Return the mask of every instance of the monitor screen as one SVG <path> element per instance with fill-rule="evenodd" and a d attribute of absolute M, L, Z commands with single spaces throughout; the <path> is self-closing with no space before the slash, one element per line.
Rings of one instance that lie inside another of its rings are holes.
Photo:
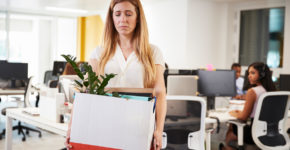
<path fill-rule="evenodd" d="M 279 87 L 281 91 L 290 91 L 290 74 L 280 74 L 280 78 Z"/>
<path fill-rule="evenodd" d="M 4 79 L 19 80 L 26 80 L 28 75 L 28 64 L 26 63 L 0 63 L 0 78 Z"/>
<path fill-rule="evenodd" d="M 56 76 L 62 75 L 63 72 L 65 68 L 66 62 L 64 61 L 54 61 L 53 70 L 53 75 Z"/>
<path fill-rule="evenodd" d="M 236 94 L 236 86 L 235 71 L 231 70 L 218 70 L 214 71 L 198 70 L 198 74 L 199 78 L 198 83 L 198 91 L 201 96 L 235 96 Z"/>

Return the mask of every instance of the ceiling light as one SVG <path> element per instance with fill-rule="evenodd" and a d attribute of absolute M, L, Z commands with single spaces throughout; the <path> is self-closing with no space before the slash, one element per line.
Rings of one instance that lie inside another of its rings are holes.
<path fill-rule="evenodd" d="M 67 8 L 53 7 L 47 6 L 49 7 L 45 7 L 46 10 L 53 11 L 64 12 L 77 13 L 81 13 L 84 14 L 89 12 L 87 10 L 77 9 Z"/>

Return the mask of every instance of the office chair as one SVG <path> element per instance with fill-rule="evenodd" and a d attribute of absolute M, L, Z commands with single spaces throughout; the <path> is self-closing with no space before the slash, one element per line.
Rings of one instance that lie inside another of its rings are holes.
<path fill-rule="evenodd" d="M 53 71 L 51 70 L 47 70 L 45 73 L 44 78 L 44 82 L 43 83 L 48 86 L 50 86 L 50 84 L 54 84 L 52 86 L 56 85 L 55 84 L 54 82 L 58 80 L 58 77 L 54 75 L 53 76 Z"/>
<path fill-rule="evenodd" d="M 174 102 L 174 105 L 167 105 L 167 111 L 166 118 L 164 128 L 163 141 L 165 141 L 168 143 L 163 144 L 163 149 L 170 150 L 189 149 L 193 149 L 204 150 L 205 148 L 204 144 L 205 134 L 205 126 L 206 104 L 204 98 L 193 96 L 168 96 L 167 99 L 168 103 Z M 194 112 L 192 106 L 200 106 L 198 115 Z"/>
<path fill-rule="evenodd" d="M 18 134 L 22 134 L 23 136 L 22 141 L 25 141 L 26 140 L 26 136 L 23 130 L 25 129 L 26 131 L 27 136 L 29 133 L 29 131 L 31 131 L 39 133 L 39 137 L 41 137 L 41 132 L 39 130 L 33 129 L 29 127 L 23 126 L 19 120 L 18 125 L 17 125 L 12 128 L 12 130 L 18 130 Z M 29 99 L 32 87 L 32 78 L 31 76 L 28 80 L 27 87 L 26 85 L 24 96 L 24 107 L 31 107 L 31 105 Z M 6 116 L 6 110 L 12 108 L 19 108 L 17 107 L 7 107 L 3 109 L 2 108 L 1 114 L 2 112 L 2 115 Z M 0 139 L 2 139 L 2 136 L 4 136 L 6 131 L 4 128 L 2 132 L 0 135 Z"/>
<path fill-rule="evenodd" d="M 268 92 L 261 95 L 259 99 L 256 107 L 256 111 L 253 122 L 251 131 L 254 142 L 258 148 L 265 150 L 290 150 L 290 142 L 289 137 L 287 133 L 286 125 L 288 117 L 288 112 L 290 105 L 290 92 L 278 91 L 280 92 Z M 229 122 L 238 125 L 238 149 L 244 149 L 243 136 L 243 128 L 245 124 L 238 121 L 231 121 Z"/>

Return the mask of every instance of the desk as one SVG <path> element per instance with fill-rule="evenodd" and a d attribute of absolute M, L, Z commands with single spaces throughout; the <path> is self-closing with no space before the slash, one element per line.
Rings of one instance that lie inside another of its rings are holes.
<path fill-rule="evenodd" d="M 12 120 L 15 119 L 32 125 L 51 132 L 64 136 L 66 136 L 68 128 L 68 124 L 57 123 L 52 121 L 47 120 L 39 116 L 32 116 L 22 112 L 26 108 L 16 108 L 14 109 L 7 109 L 6 116 L 6 131 L 5 146 L 5 150 L 11 150 L 12 148 Z"/>
<path fill-rule="evenodd" d="M 226 122 L 230 120 L 234 120 L 237 119 L 229 114 L 229 110 L 221 109 L 215 109 L 217 110 L 212 110 L 208 112 L 208 116 L 211 117 L 216 117 L 218 118 L 220 122 Z"/>
<path fill-rule="evenodd" d="M 25 89 L 24 88 L 18 89 L 2 89 L 1 87 L 0 91 L 0 95 L 24 95 L 25 91 Z"/>
<path fill-rule="evenodd" d="M 229 114 L 229 110 L 223 109 L 215 109 L 217 110 L 210 111 L 208 112 L 208 116 L 211 117 L 217 117 L 220 121 L 221 122 L 226 122 L 230 120 L 235 120 L 237 119 Z M 290 118 L 290 109 L 288 112 L 288 118 Z"/>

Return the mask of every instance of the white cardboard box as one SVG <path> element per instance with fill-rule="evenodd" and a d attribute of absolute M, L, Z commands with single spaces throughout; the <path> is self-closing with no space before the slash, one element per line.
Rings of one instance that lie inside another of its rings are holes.
<path fill-rule="evenodd" d="M 104 96 L 80 93 L 76 93 L 73 112 L 70 141 L 74 149 L 114 149 L 137 150 L 149 150 L 153 135 L 155 119 L 155 100 L 146 101 L 140 100 L 136 100 Z"/>
<path fill-rule="evenodd" d="M 42 89 L 40 92 L 39 110 L 40 116 L 48 120 L 56 122 L 60 122 L 60 108 L 64 103 L 65 100 L 64 93 L 58 93 L 57 89 L 47 88 L 46 90 Z"/>

